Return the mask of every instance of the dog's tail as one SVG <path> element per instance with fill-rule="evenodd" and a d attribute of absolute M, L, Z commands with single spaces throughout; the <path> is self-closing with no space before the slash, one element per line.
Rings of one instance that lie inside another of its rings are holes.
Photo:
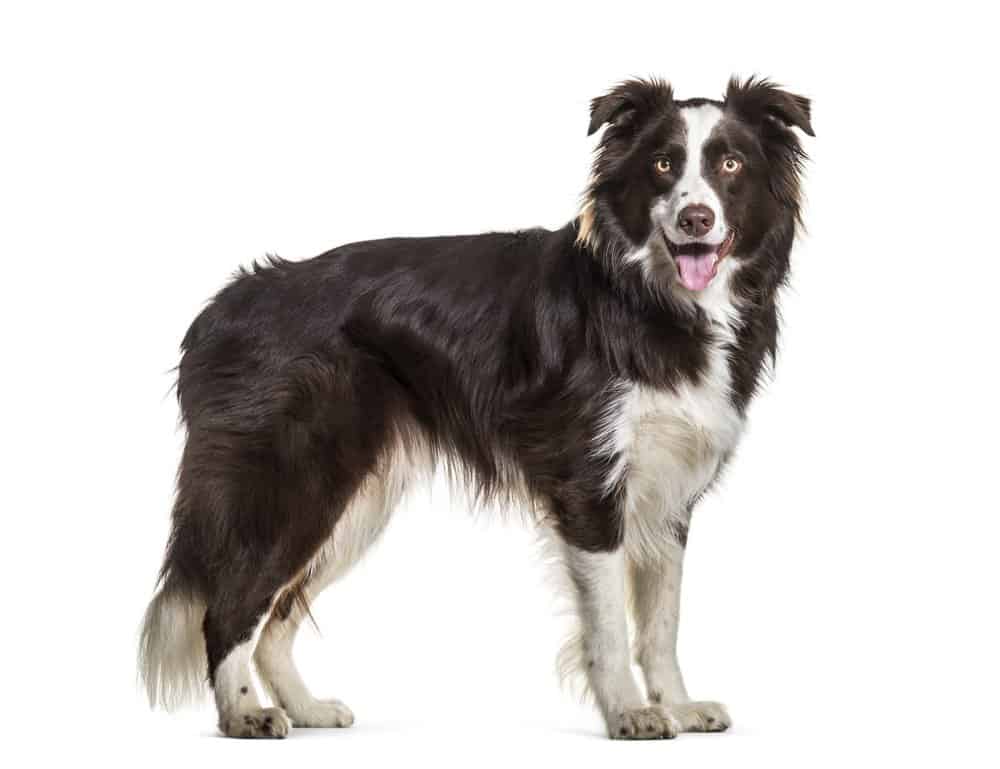
<path fill-rule="evenodd" d="M 151 707 L 161 706 L 168 710 L 199 700 L 207 693 L 208 687 L 206 648 L 202 628 L 205 612 L 204 602 L 173 579 L 168 571 L 161 580 L 159 587 L 146 611 L 140 634 L 138 657 L 139 676 L 146 691 Z"/>

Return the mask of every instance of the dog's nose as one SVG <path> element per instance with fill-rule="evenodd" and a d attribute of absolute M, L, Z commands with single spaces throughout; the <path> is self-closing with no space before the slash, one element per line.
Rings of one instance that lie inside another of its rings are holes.
<path fill-rule="evenodd" d="M 707 205 L 698 204 L 685 206 L 680 212 L 678 218 L 678 227 L 688 236 L 694 238 L 701 238 L 710 231 L 714 224 L 714 213 Z"/>

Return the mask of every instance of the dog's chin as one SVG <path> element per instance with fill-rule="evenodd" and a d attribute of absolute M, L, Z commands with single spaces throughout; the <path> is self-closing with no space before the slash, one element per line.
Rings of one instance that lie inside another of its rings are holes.
<path fill-rule="evenodd" d="M 678 283 L 691 292 L 699 292 L 708 287 L 717 274 L 719 265 L 732 251 L 735 239 L 735 230 L 729 230 L 725 238 L 719 244 L 711 244 L 703 242 L 694 242 L 683 244 L 675 244 L 664 234 L 668 249 L 674 261 L 677 271 Z"/>

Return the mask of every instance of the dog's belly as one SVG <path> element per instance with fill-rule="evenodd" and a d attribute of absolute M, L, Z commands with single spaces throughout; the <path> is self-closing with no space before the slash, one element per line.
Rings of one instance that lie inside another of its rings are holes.
<path fill-rule="evenodd" d="M 632 385 L 626 390 L 616 430 L 616 441 L 620 454 L 618 469 L 624 488 L 625 543 L 631 557 L 637 560 L 659 559 L 685 542 L 692 503 L 702 494 L 715 478 L 724 459 L 735 448 L 743 427 L 743 419 L 730 400 L 728 368 L 722 358 L 699 384 L 683 384 L 675 390 L 661 390 Z"/>

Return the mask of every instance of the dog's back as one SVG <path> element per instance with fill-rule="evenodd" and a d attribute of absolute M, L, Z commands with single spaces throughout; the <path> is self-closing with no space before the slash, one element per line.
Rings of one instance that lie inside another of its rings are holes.
<path fill-rule="evenodd" d="M 292 642 L 312 599 L 360 558 L 383 530 L 404 489 L 442 464 L 478 498 L 516 504 L 531 513 L 553 544 L 575 596 L 581 637 L 564 657 L 586 676 L 612 736 L 649 738 L 728 727 L 728 716 L 719 704 L 689 701 L 675 658 L 677 594 L 690 514 L 735 448 L 766 360 L 777 347 L 776 293 L 785 280 L 798 213 L 798 176 L 803 156 L 792 126 L 811 134 L 808 102 L 762 81 L 731 82 L 725 101 L 677 101 L 660 81 L 631 81 L 593 102 L 591 131 L 607 123 L 580 218 L 560 229 L 435 238 L 392 239 L 352 244 L 299 264 L 273 259 L 240 273 L 195 320 L 183 341 L 177 391 L 187 433 L 161 586 L 146 614 L 139 660 L 151 701 L 173 706 L 211 683 L 223 733 L 233 736 L 285 736 L 291 726 L 348 726 L 354 716 L 342 702 L 313 698 L 291 661 Z M 644 696 L 630 671 L 625 581 L 631 583 L 638 658 L 647 680 Z M 263 708 L 250 679 L 253 661 L 275 707 Z"/>
<path fill-rule="evenodd" d="M 464 474 L 480 495 L 507 494 L 512 488 L 496 433 L 515 408 L 509 382 L 528 375 L 528 366 L 558 366 L 554 338 L 547 341 L 548 362 L 535 323 L 522 313 L 537 302 L 546 271 L 568 272 L 551 259 L 539 258 L 539 248 L 563 255 L 575 234 L 570 227 L 558 233 L 539 231 L 444 238 L 396 239 L 352 244 L 299 264 L 273 259 L 241 272 L 201 313 L 184 337 L 177 389 L 187 436 L 160 590 L 147 612 L 141 647 L 141 667 L 151 702 L 173 707 L 199 694 L 205 682 L 252 697 L 249 680 L 230 681 L 230 668 L 245 672 L 245 660 L 226 661 L 263 632 L 261 648 L 293 631 L 313 596 L 360 557 L 380 533 L 403 489 L 417 477 L 429 477 L 441 458 Z M 224 733 L 255 734 L 262 729 L 260 716 L 220 722 Z M 287 711 L 314 710 L 300 691 L 285 691 L 281 701 Z M 325 716 L 298 712 L 299 719 L 337 725 L 350 719 L 343 707 Z M 521 355 L 506 359 L 496 351 L 512 346 Z M 286 724 L 273 712 L 271 728 L 280 732 Z M 270 664 L 258 653 L 258 667 Z"/>

